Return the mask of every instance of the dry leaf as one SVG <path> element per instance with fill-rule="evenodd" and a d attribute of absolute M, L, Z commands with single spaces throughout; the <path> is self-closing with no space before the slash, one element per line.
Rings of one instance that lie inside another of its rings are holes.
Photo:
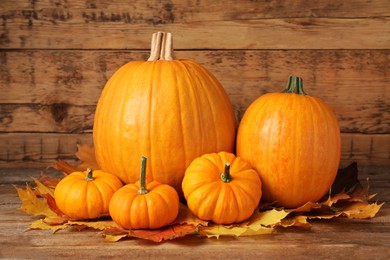
<path fill-rule="evenodd" d="M 58 160 L 58 161 L 54 163 L 49 167 L 51 167 L 61 172 L 65 175 L 68 175 L 78 170 L 77 166 L 73 166 L 66 162 L 62 160 Z"/>
<path fill-rule="evenodd" d="M 179 212 L 178 216 L 174 222 L 171 224 L 190 224 L 196 226 L 200 226 L 198 225 L 204 226 L 208 226 L 209 222 L 198 218 L 194 215 L 192 213 L 186 205 L 180 204 Z"/>
<path fill-rule="evenodd" d="M 100 169 L 100 168 L 97 163 L 95 155 L 94 147 L 86 144 L 77 144 L 77 148 L 78 150 L 75 154 L 81 162 L 81 163 L 78 167 L 78 169 L 84 171 L 88 168 L 90 168 L 94 170 Z"/>
<path fill-rule="evenodd" d="M 100 230 L 107 241 L 117 241 L 126 237 L 134 237 L 159 242 L 195 234 L 208 237 L 232 236 L 236 237 L 266 234 L 272 233 L 275 227 L 289 227 L 293 226 L 307 228 L 311 228 L 310 219 L 330 219 L 335 217 L 344 216 L 350 218 L 372 218 L 377 214 L 383 204 L 369 202 L 375 195 L 368 195 L 368 179 L 366 187 L 362 186 L 357 178 L 357 166 L 353 164 L 346 168 L 339 170 L 338 176 L 332 187 L 332 192 L 320 202 L 313 203 L 309 202 L 299 208 L 286 210 L 277 208 L 271 204 L 265 204 L 248 220 L 238 224 L 228 226 L 215 224 L 211 222 L 202 220 L 193 215 L 185 205 L 181 205 L 178 217 L 172 225 L 156 230 L 127 230 L 120 227 L 109 218 L 105 218 L 83 221 L 70 221 L 57 207 L 53 195 L 54 188 L 60 180 L 48 177 L 43 172 L 38 180 L 34 180 L 35 186 L 34 190 L 26 183 L 26 190 L 16 188 L 22 203 L 21 210 L 31 215 L 45 217 L 32 223 L 30 229 L 47 229 L 53 232 L 71 227 L 81 230 L 88 228 Z M 79 145 L 78 157 L 83 161 L 81 166 L 73 166 L 63 161 L 59 161 L 52 166 L 66 175 L 87 166 L 91 167 L 94 162 L 93 148 L 89 146 Z"/>
<path fill-rule="evenodd" d="M 30 226 L 29 230 L 33 230 L 37 229 L 42 230 L 50 230 L 54 233 L 58 231 L 58 230 L 62 230 L 68 227 L 68 226 L 66 223 L 54 225 L 52 221 L 51 223 L 51 218 L 46 218 L 44 219 L 40 219 L 33 222 L 32 223 Z"/>
<path fill-rule="evenodd" d="M 38 181 L 42 183 L 45 186 L 54 190 L 57 185 L 60 181 L 62 179 L 56 178 L 52 178 L 48 176 L 43 172 L 41 171 Z"/>
<path fill-rule="evenodd" d="M 20 199 L 22 201 L 22 205 L 20 209 L 28 214 L 35 216 L 56 217 L 58 217 L 56 213 L 52 211 L 47 203 L 46 199 L 38 198 L 36 194 L 30 187 L 27 183 L 26 185 L 26 190 L 20 189 L 21 188 L 16 188 L 17 191 Z"/>
<path fill-rule="evenodd" d="M 178 224 L 172 225 L 159 229 L 147 230 L 129 230 L 123 229 L 119 227 L 110 227 L 104 230 L 102 234 L 106 239 L 108 241 L 114 242 L 126 237 L 134 237 L 153 241 L 154 242 L 161 242 L 165 240 L 170 240 L 196 233 L 198 229 L 194 225 L 186 224 Z"/>
<path fill-rule="evenodd" d="M 260 212 L 256 211 L 252 217 L 249 220 L 237 225 L 211 225 L 208 227 L 199 227 L 199 236 L 206 236 L 209 238 L 214 237 L 218 238 L 221 236 L 235 236 L 233 237 L 248 236 L 259 235 L 272 233 L 274 227 L 280 224 L 283 219 L 290 213 L 286 211 L 273 209 L 266 211 Z"/>
<path fill-rule="evenodd" d="M 284 227 L 295 227 L 310 228 L 311 226 L 311 225 L 307 220 L 308 217 L 306 216 L 300 215 L 296 216 L 298 215 L 291 217 L 290 216 L 282 220 L 279 226 Z"/>

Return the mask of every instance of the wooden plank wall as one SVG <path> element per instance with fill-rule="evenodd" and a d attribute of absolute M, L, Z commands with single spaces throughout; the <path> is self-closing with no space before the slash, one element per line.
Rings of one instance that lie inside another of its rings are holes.
<path fill-rule="evenodd" d="M 169 31 L 173 33 L 177 58 L 196 60 L 216 75 L 226 89 L 236 110 L 241 115 L 252 101 L 260 95 L 272 91 L 280 91 L 284 86 L 289 75 L 298 75 L 304 78 L 305 88 L 307 93 L 321 98 L 333 108 L 339 120 L 342 133 L 342 166 L 356 160 L 361 165 L 390 165 L 390 0 L 333 0 L 323 1 L 289 0 L 229 0 L 225 1 L 205 0 L 162 0 L 140 1 L 80 0 L 0 0 L 0 168 L 27 167 L 44 167 L 59 159 L 73 161 L 77 143 L 92 143 L 91 136 L 95 106 L 105 82 L 122 65 L 131 60 L 147 59 L 149 52 L 151 33 L 158 31 Z"/>

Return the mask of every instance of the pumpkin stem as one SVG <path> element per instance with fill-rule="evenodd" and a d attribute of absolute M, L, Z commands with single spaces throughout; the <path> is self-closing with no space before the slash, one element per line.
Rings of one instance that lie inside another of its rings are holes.
<path fill-rule="evenodd" d="M 228 161 L 225 165 L 224 171 L 221 175 L 221 180 L 227 183 L 231 181 L 232 179 L 231 175 L 230 174 L 230 164 Z"/>
<path fill-rule="evenodd" d="M 289 76 L 286 88 L 284 91 L 286 93 L 293 93 L 295 94 L 306 95 L 303 89 L 303 79 L 299 77 L 295 76 Z"/>
<path fill-rule="evenodd" d="M 140 178 L 140 188 L 138 192 L 138 194 L 143 195 L 148 193 L 149 192 L 146 188 L 146 166 L 147 158 L 144 156 L 142 156 L 141 161 Z"/>
<path fill-rule="evenodd" d="M 174 59 L 173 56 L 173 38 L 171 33 L 167 32 L 158 32 L 153 34 L 151 44 L 151 53 L 149 58 L 148 61 L 153 61 L 162 60 L 169 61 Z"/>
<path fill-rule="evenodd" d="M 93 170 L 91 168 L 87 168 L 87 175 L 85 179 L 87 181 L 92 181 L 96 178 L 93 177 Z"/>

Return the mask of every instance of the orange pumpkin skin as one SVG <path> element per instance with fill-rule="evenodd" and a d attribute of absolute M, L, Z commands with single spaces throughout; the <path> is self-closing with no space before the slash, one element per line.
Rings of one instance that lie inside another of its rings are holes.
<path fill-rule="evenodd" d="M 156 180 L 146 184 L 146 189 L 150 191 L 146 194 L 139 194 L 140 187 L 140 183 L 130 184 L 125 185 L 115 193 L 111 200 L 109 212 L 114 222 L 124 228 L 131 229 L 155 229 L 163 227 L 173 222 L 177 217 L 179 210 L 179 197 L 175 189 L 168 185 L 159 183 Z"/>
<path fill-rule="evenodd" d="M 304 94 L 301 79 L 292 77 L 288 81 L 293 85 L 300 85 L 300 94 L 290 93 L 269 93 L 260 97 L 252 103 L 245 113 L 240 123 L 237 135 L 237 155 L 250 163 L 259 172 L 263 185 L 263 199 L 269 202 L 277 202 L 281 207 L 294 208 L 302 205 L 309 201 L 316 202 L 328 192 L 336 176 L 340 158 L 340 130 L 336 117 L 329 107 L 321 100 Z"/>
<path fill-rule="evenodd" d="M 120 180 L 114 175 L 96 169 L 93 173 L 93 179 L 88 180 L 88 171 L 80 172 L 74 172 L 62 179 L 57 185 L 54 192 L 54 197 L 58 208 L 66 215 L 72 219 L 80 220 L 87 219 L 93 219 L 109 213 L 109 206 L 110 200 L 115 191 L 116 191 L 123 186 Z"/>
<path fill-rule="evenodd" d="M 241 222 L 249 218 L 257 207 L 260 201 L 262 193 L 261 186 L 261 181 L 257 172 L 247 163 L 233 154 L 225 152 L 206 154 L 194 160 L 187 169 L 182 183 L 182 187 L 188 206 L 192 213 L 201 219 L 210 220 L 219 224 L 229 224 Z M 223 178 L 224 169 L 227 163 L 230 163 L 230 172 L 231 180 L 227 182 Z"/>
<path fill-rule="evenodd" d="M 143 155 L 151 159 L 147 171 L 148 181 L 154 180 L 171 185 L 181 193 L 181 182 L 186 168 L 193 159 L 205 153 L 222 151 L 234 151 L 235 135 L 235 118 L 230 101 L 224 89 L 214 76 L 198 63 L 187 60 L 156 60 L 154 61 L 132 61 L 121 67 L 110 79 L 105 86 L 98 102 L 94 120 L 93 137 L 97 162 L 102 169 L 117 175 L 125 183 L 134 183 L 138 178 L 138 159 Z"/>

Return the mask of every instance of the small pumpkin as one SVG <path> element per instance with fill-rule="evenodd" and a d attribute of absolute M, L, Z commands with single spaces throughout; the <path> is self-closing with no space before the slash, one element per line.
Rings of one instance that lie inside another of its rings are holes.
<path fill-rule="evenodd" d="M 231 153 L 224 152 L 216 153 L 206 154 L 194 160 L 187 169 L 183 178 L 182 187 L 184 195 L 187 201 L 188 207 L 194 215 L 204 220 L 211 220 L 216 223 L 221 224 L 229 224 L 241 222 L 249 218 L 257 207 L 262 196 L 261 183 L 259 175 L 250 165 L 240 158 Z"/>
<path fill-rule="evenodd" d="M 290 76 L 285 91 L 281 93 L 269 93 L 260 97 L 251 104 L 245 113 L 240 123 L 237 135 L 237 155 L 250 163 L 259 173 L 263 183 L 263 199 L 269 202 L 276 202 L 281 206 L 292 208 L 298 207 L 309 201 L 316 202 L 328 192 L 336 176 L 340 158 L 340 130 L 336 117 L 331 108 L 318 98 L 306 95 L 303 89 L 303 82 L 302 78 Z"/>
<path fill-rule="evenodd" d="M 141 164 L 140 177 L 139 181 L 134 184 L 127 184 L 117 191 L 113 196 L 110 203 L 109 210 L 111 216 L 114 222 L 124 228 L 131 229 L 156 229 L 167 225 L 173 222 L 177 218 L 179 210 L 179 198 L 178 194 L 174 188 L 166 184 L 162 184 L 156 181 L 152 181 L 146 184 L 146 164 L 147 158 L 142 155 Z"/>
<path fill-rule="evenodd" d="M 66 215 L 72 219 L 80 220 L 87 219 L 93 219 L 103 215 L 107 215 L 109 212 L 109 203 L 112 196 L 117 190 L 123 186 L 121 181 L 115 176 L 100 170 L 93 170 L 89 168 L 85 171 L 73 172 L 62 179 L 57 185 L 54 191 L 54 197 L 57 207 Z"/>
<path fill-rule="evenodd" d="M 205 153 L 224 151 L 234 152 L 236 125 L 233 109 L 227 94 L 222 86 L 212 73 L 195 61 L 174 59 L 171 33 L 160 32 L 153 34 L 151 54 L 147 61 L 132 61 L 124 65 L 116 71 L 106 84 L 98 102 L 94 119 L 93 136 L 97 163 L 102 169 L 115 174 L 126 184 L 136 182 L 139 176 L 138 171 L 139 158 L 143 155 L 149 158 L 147 173 L 148 180 L 155 180 L 172 186 L 181 194 L 181 184 L 185 170 L 193 159 Z"/>

